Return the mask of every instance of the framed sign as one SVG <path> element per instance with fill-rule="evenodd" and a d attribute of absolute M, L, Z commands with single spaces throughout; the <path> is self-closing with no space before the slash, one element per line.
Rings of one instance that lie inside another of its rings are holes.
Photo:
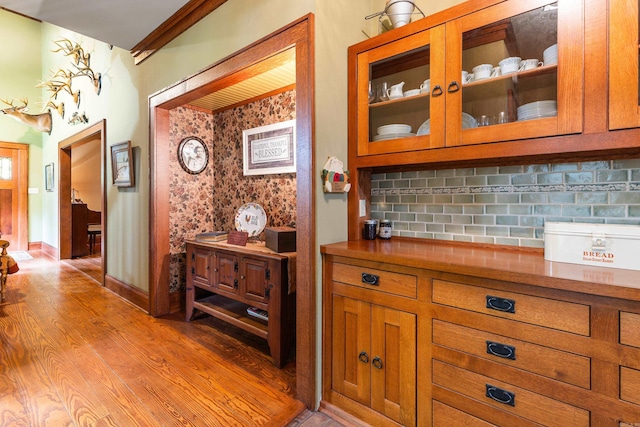
<path fill-rule="evenodd" d="M 111 146 L 111 152 L 113 183 L 114 186 L 123 187 L 134 187 L 134 178 L 132 158 L 132 150 L 130 141 L 127 141 Z"/>
<path fill-rule="evenodd" d="M 283 122 L 259 127 L 243 131 L 243 172 L 245 176 L 250 175 L 279 174 L 278 173 L 296 173 L 296 155 L 295 120 L 291 120 Z"/>
<path fill-rule="evenodd" d="M 46 191 L 51 192 L 55 191 L 54 190 L 54 163 L 50 163 L 50 164 L 45 165 L 45 187 Z"/>

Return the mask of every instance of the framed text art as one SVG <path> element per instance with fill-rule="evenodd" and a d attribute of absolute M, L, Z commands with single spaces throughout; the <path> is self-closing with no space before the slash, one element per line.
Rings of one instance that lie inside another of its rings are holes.
<path fill-rule="evenodd" d="M 243 171 L 244 175 L 257 175 L 287 173 L 296 173 L 296 155 L 295 120 L 288 121 L 267 125 L 243 131 Z"/>
<path fill-rule="evenodd" d="M 53 192 L 54 190 L 54 163 L 50 163 L 50 164 L 45 165 L 45 190 L 48 192 Z"/>
<path fill-rule="evenodd" d="M 111 152 L 113 183 L 114 186 L 123 187 L 134 187 L 134 177 L 131 145 L 130 141 L 127 141 L 111 146 Z"/>

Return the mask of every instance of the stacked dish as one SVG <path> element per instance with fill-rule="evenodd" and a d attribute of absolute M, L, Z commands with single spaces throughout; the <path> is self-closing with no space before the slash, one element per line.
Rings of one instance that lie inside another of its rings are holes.
<path fill-rule="evenodd" d="M 548 65 L 553 65 L 557 64 L 558 60 L 558 46 L 559 45 L 555 44 L 551 46 L 544 50 L 543 55 L 543 62 L 545 66 Z"/>
<path fill-rule="evenodd" d="M 391 124 L 378 127 L 377 130 L 378 135 L 373 138 L 373 141 L 377 141 L 408 137 L 416 135 L 411 132 L 411 126 L 404 124 Z"/>
<path fill-rule="evenodd" d="M 477 128 L 478 124 L 475 118 L 468 114 L 463 112 L 462 115 L 462 129 Z M 430 119 L 427 119 L 419 128 L 416 134 L 419 135 L 426 135 L 430 134 Z"/>
<path fill-rule="evenodd" d="M 553 100 L 546 100 L 544 101 L 539 101 L 526 104 L 521 106 L 517 108 L 517 116 L 519 121 L 526 120 L 548 117 L 553 117 L 557 116 L 557 101 Z"/>

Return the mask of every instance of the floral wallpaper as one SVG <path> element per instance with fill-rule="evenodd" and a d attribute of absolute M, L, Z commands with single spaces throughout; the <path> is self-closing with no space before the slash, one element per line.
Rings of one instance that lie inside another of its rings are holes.
<path fill-rule="evenodd" d="M 178 107 L 170 112 L 170 164 L 168 172 L 171 176 L 169 189 L 170 199 L 170 291 L 174 292 L 184 288 L 186 252 L 184 240 L 194 239 L 196 234 L 210 231 L 235 229 L 235 218 L 237 211 L 243 204 L 251 202 L 260 204 L 267 214 L 267 227 L 296 226 L 296 174 L 280 174 L 249 176 L 243 176 L 243 130 L 294 119 L 295 115 L 295 91 L 287 91 L 282 93 L 212 115 L 208 112 L 192 107 Z M 182 169 L 178 161 L 177 151 L 182 138 L 195 135 L 204 141 L 209 151 L 209 163 L 203 172 L 197 175 L 190 175 Z"/>

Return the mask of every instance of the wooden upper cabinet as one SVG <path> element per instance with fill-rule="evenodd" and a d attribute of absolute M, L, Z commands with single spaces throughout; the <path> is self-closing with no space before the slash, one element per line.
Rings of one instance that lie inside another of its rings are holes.
<path fill-rule="evenodd" d="M 357 69 L 357 84 L 349 85 L 356 102 L 354 122 L 357 123 L 357 151 L 359 156 L 426 149 L 444 145 L 442 130 L 444 126 L 440 127 L 441 131 L 438 138 L 431 138 L 429 134 L 416 139 L 415 134 L 422 124 L 432 115 L 444 118 L 444 106 L 443 99 L 431 98 L 429 88 L 425 86 L 425 81 L 436 75 L 443 76 L 443 69 L 434 70 L 431 64 L 436 62 L 436 51 L 443 52 L 442 40 L 444 32 L 444 27 L 431 30 L 427 30 L 351 55 Z M 401 124 L 409 125 L 411 129 L 392 128 L 386 125 Z M 414 90 L 417 94 L 410 97 L 404 97 L 404 92 Z M 387 126 L 388 133 L 378 133 L 378 127 Z M 441 35 L 432 40 L 432 34 Z M 434 40 L 437 46 L 431 45 Z"/>
<path fill-rule="evenodd" d="M 640 127 L 639 64 L 639 5 L 637 0 L 610 0 L 609 23 L 609 129 L 616 129 Z"/>
<path fill-rule="evenodd" d="M 529 1 L 507 0 L 428 28 L 417 26 L 413 33 L 399 32 L 396 38 L 380 37 L 377 44 L 369 40 L 349 48 L 350 78 L 355 79 L 350 85 L 350 141 L 356 143 L 356 156 L 361 157 L 374 155 L 411 152 L 460 146 L 580 133 L 583 129 L 584 33 L 584 5 L 582 1 L 568 0 L 539 0 Z M 498 72 L 500 61 L 510 57 L 535 60 L 533 65 L 506 73 Z M 388 100 L 379 90 L 385 83 L 390 88 L 402 84 L 401 94 L 413 90 L 412 94 Z M 490 64 L 492 76 L 484 78 L 475 68 L 482 64 Z M 379 129 L 382 125 L 409 124 L 410 130 L 396 127 Z M 461 81 L 470 74 L 474 74 L 473 79 Z"/>

